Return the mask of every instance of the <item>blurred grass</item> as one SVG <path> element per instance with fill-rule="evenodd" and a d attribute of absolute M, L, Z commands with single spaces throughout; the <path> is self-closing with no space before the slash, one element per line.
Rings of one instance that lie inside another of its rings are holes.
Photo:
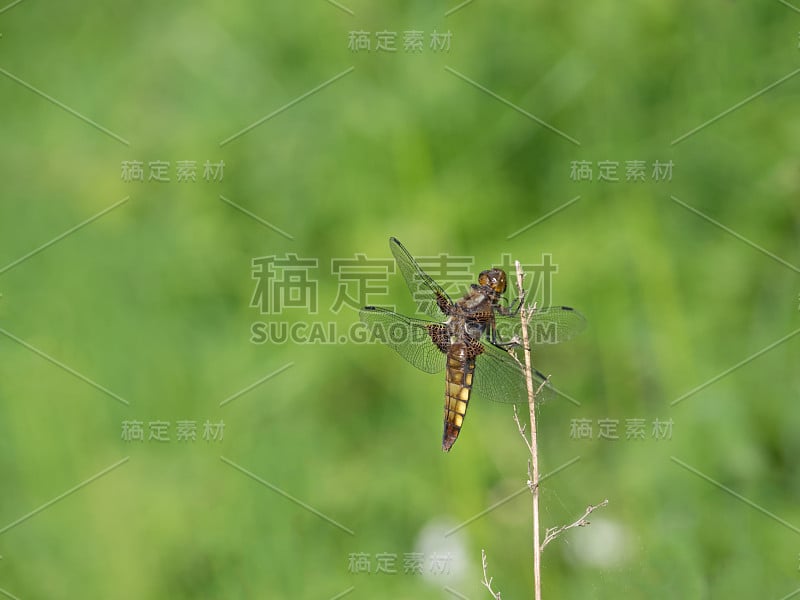
<path fill-rule="evenodd" d="M 480 548 L 486 548 L 497 587 L 509 599 L 530 596 L 530 516 L 524 493 L 454 535 L 467 557 L 462 576 L 445 577 L 348 573 L 350 553 L 414 553 L 420 532 L 430 523 L 460 523 L 524 487 L 526 458 L 507 410 L 475 402 L 452 454 L 440 454 L 442 379 L 415 371 L 387 349 L 360 345 L 252 345 L 249 326 L 267 318 L 252 307 L 251 258 L 292 253 L 319 259 L 320 314 L 287 313 L 274 320 L 355 322 L 354 311 L 330 312 L 338 282 L 326 271 L 332 257 L 388 257 L 387 237 L 395 234 L 417 255 L 464 254 L 487 266 L 506 252 L 526 262 L 551 252 L 557 265 L 554 302 L 578 307 L 591 322 L 587 333 L 564 347 L 537 348 L 535 360 L 580 406 L 558 401 L 541 407 L 541 453 L 545 473 L 580 455 L 580 462 L 543 483 L 545 527 L 572 520 L 590 503 L 611 500 L 596 520 L 609 526 L 574 530 L 545 553 L 546 597 L 688 597 L 783 597 L 797 588 L 798 467 L 798 341 L 795 337 L 673 407 L 670 402 L 798 328 L 800 279 L 795 272 L 678 205 L 672 195 L 794 265 L 799 264 L 798 82 L 789 80 L 676 145 L 670 142 L 796 69 L 798 16 L 780 3 L 564 4 L 474 3 L 445 18 L 452 4 L 411 1 L 378 6 L 349 2 L 354 17 L 323 1 L 313 6 L 145 2 L 86 7 L 22 3 L 0 14 L 0 67 L 131 142 L 123 145 L 5 76 L 0 77 L 2 193 L 0 207 L 0 268 L 123 198 L 129 202 L 0 276 L 0 327 L 131 402 L 125 406 L 5 337 L 0 338 L 0 530 L 125 456 L 126 464 L 0 534 L 0 588 L 18 597 L 192 598 L 197 597 L 330 598 L 354 585 L 351 597 L 449 597 L 445 584 L 472 598 L 485 597 L 479 584 Z M 353 54 L 346 48 L 349 30 L 452 30 L 452 50 L 446 54 Z M 226 421 L 223 443 L 124 443 L 120 423 L 126 419 Z M 121 160 L 171 160 L 225 161 L 222 183 L 124 183 L 120 177 Z M 675 161 L 673 181 L 633 184 L 570 181 L 573 160 L 625 160 Z M 570 420 L 579 419 L 624 419 L 674 419 L 672 440 L 570 440 Z M 352 537 L 222 462 L 220 454 L 355 531 Z M 445 70 L 447 65 L 582 142 L 573 145 Z M 223 147 L 219 142 L 352 66 L 355 71 Z M 789 528 L 669 460 L 673 455 L 793 526 Z M 289 241 L 218 200 L 219 193 L 293 235 Z M 218 403 L 291 361 L 295 366 L 221 408 Z M 510 241 L 506 237 L 580 194 L 581 200 Z M 390 301 L 409 309 L 408 292 L 395 276 Z"/>

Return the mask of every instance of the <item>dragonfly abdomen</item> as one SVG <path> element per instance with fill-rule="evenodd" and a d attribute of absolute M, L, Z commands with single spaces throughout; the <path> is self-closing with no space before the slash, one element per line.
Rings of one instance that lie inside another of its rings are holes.
<path fill-rule="evenodd" d="M 456 342 L 449 349 L 447 353 L 445 400 L 444 415 L 444 430 L 442 444 L 443 451 L 449 451 L 456 440 L 461 429 L 469 401 L 472 387 L 475 367 L 475 358 L 469 350 L 468 344 L 461 342 Z"/>

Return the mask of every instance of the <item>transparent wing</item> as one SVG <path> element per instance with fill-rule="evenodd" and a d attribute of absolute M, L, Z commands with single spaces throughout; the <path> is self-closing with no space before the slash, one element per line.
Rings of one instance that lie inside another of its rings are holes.
<path fill-rule="evenodd" d="M 370 339 L 383 343 L 391 347 L 401 356 L 418 369 L 430 373 L 437 373 L 444 370 L 446 361 L 446 355 L 434 341 L 434 339 L 443 339 L 444 325 L 434 322 L 410 318 L 388 310 L 377 307 L 368 306 L 360 310 L 360 320 L 367 326 L 370 333 Z"/>
<path fill-rule="evenodd" d="M 576 310 L 565 306 L 553 306 L 536 309 L 532 316 L 528 326 L 529 341 L 532 345 L 553 344 L 564 342 L 576 336 L 586 328 L 587 322 L 584 316 Z M 496 316 L 497 337 L 499 341 L 508 342 L 516 337 L 521 339 L 522 325 L 519 316 Z"/>
<path fill-rule="evenodd" d="M 437 300 L 442 299 L 448 304 L 452 304 L 451 299 L 440 285 L 424 272 L 404 246 L 396 238 L 390 237 L 390 248 L 395 258 L 396 262 L 419 309 L 424 313 L 435 318 L 441 317 L 443 313 L 439 307 Z"/>
<path fill-rule="evenodd" d="M 527 387 L 522 364 L 518 363 L 508 352 L 488 343 L 483 343 L 484 352 L 476 358 L 476 367 L 473 381 L 473 391 L 481 398 L 485 398 L 495 402 L 528 404 Z M 533 369 L 533 382 L 534 392 L 544 384 L 536 398 L 536 402 L 544 402 L 554 398 L 557 392 L 546 381 L 546 376 L 537 370 Z"/>

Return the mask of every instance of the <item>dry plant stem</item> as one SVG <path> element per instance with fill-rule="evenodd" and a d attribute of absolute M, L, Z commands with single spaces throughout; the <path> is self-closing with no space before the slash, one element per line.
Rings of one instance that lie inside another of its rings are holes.
<path fill-rule="evenodd" d="M 495 592 L 491 587 L 493 578 L 488 577 L 487 572 L 487 567 L 488 567 L 486 554 L 484 549 L 482 549 L 482 556 L 483 578 L 482 583 L 488 590 L 492 596 L 496 600 L 501 600 L 501 596 L 499 592 Z"/>
<path fill-rule="evenodd" d="M 596 505 L 589 505 L 583 515 L 573 523 L 556 528 L 552 528 L 547 530 L 545 538 L 542 543 L 541 548 L 543 551 L 547 545 L 565 531 L 572 528 L 586 526 L 591 523 L 586 518 L 595 510 L 607 506 L 608 502 L 608 498 Z"/>
<path fill-rule="evenodd" d="M 529 473 L 529 483 L 532 493 L 533 540 L 534 568 L 534 600 L 541 600 L 541 559 L 539 505 L 539 474 L 535 404 L 536 391 L 533 386 L 529 338 L 528 334 L 529 310 L 523 303 L 520 308 L 522 343 L 525 364 L 524 367 L 529 405 L 530 425 L 530 443 L 527 444 L 531 454 Z M 523 276 L 522 268 L 520 262 L 515 260 L 518 290 L 520 297 L 524 297 Z M 520 426 L 517 418 L 518 427 Z"/>

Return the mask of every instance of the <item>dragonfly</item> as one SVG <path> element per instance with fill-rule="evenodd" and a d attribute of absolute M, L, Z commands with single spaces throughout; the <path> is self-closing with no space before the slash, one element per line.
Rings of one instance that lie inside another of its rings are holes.
<path fill-rule="evenodd" d="M 460 434 L 472 394 L 502 403 L 528 403 L 528 395 L 524 368 L 513 352 L 518 347 L 522 325 L 518 313 L 524 301 L 524 294 L 511 304 L 505 297 L 508 277 L 503 269 L 494 268 L 482 271 L 463 296 L 454 302 L 441 286 L 426 273 L 398 239 L 391 237 L 389 243 L 391 251 L 410 291 L 424 314 L 434 320 L 409 317 L 381 307 L 367 306 L 360 310 L 360 319 L 375 339 L 388 345 L 413 366 L 427 373 L 445 373 L 444 429 L 441 449 L 448 453 Z M 573 337 L 585 328 L 586 320 L 577 310 L 565 306 L 553 306 L 535 309 L 527 325 L 530 340 L 534 343 L 558 343 Z M 545 401 L 555 394 L 547 376 L 532 368 L 533 383 L 537 401 Z"/>

